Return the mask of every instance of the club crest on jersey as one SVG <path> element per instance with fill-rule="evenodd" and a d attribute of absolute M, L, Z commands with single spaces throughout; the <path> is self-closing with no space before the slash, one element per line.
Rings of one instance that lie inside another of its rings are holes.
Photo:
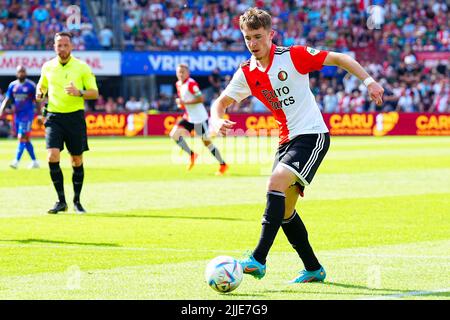
<path fill-rule="evenodd" d="M 309 47 L 306 47 L 307 52 L 311 54 L 313 56 L 314 56 L 320 52 L 320 50 Z"/>
<path fill-rule="evenodd" d="M 288 77 L 288 76 L 287 72 L 283 71 L 280 71 L 278 74 L 278 79 L 281 81 L 285 81 Z"/>

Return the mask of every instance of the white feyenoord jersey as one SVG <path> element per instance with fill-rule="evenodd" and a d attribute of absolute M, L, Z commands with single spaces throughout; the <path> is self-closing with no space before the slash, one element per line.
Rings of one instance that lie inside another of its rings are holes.
<path fill-rule="evenodd" d="M 177 81 L 176 83 L 176 87 L 179 98 L 184 101 L 190 101 L 197 97 L 202 95 L 202 94 L 196 81 L 192 78 L 188 78 L 185 82 Z M 198 103 L 194 104 L 181 105 L 185 112 L 183 118 L 190 122 L 195 124 L 202 123 L 208 119 L 208 114 L 203 104 L 204 103 Z"/>
<path fill-rule="evenodd" d="M 280 145 L 288 142 L 300 134 L 312 134 L 329 132 L 309 86 L 309 72 L 321 69 L 328 52 L 302 46 L 280 47 L 272 45 L 270 56 L 270 63 L 264 72 L 257 67 L 256 59 L 252 56 L 250 60 L 244 62 L 236 72 L 225 90 L 224 94 L 238 102 L 252 95 L 261 101 L 273 114 L 279 126 L 280 134 Z"/>

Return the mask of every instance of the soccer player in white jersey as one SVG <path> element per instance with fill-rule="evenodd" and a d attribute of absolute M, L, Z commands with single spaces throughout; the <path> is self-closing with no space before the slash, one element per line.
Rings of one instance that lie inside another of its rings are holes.
<path fill-rule="evenodd" d="M 251 95 L 255 96 L 271 110 L 279 125 L 280 141 L 272 173 L 267 186 L 267 202 L 262 221 L 262 229 L 259 241 L 255 249 L 247 258 L 240 261 L 245 273 L 252 275 L 260 280 L 266 273 L 266 258 L 280 227 L 301 259 L 305 268 L 290 283 L 301 283 L 324 280 L 326 275 L 325 270 L 316 257 L 309 243 L 307 231 L 295 208 L 299 195 L 303 196 L 304 188 L 312 182 L 313 177 L 328 149 L 330 140 L 328 130 L 309 86 L 309 72 L 320 70 L 323 65 L 338 66 L 355 75 L 366 85 L 370 96 L 379 106 L 382 102 L 383 89 L 354 59 L 347 55 L 329 51 L 323 51 L 303 46 L 277 47 L 272 43 L 273 35 L 271 16 L 265 11 L 257 8 L 249 8 L 240 18 L 240 28 L 245 40 L 246 46 L 252 55 L 250 59 L 241 65 L 224 91 L 211 107 L 211 117 L 213 128 L 223 135 L 234 126 L 235 122 L 223 118 L 226 108 L 234 102 L 238 102 Z"/>
<path fill-rule="evenodd" d="M 170 136 L 180 147 L 180 148 L 188 153 L 190 157 L 190 163 L 187 170 L 191 170 L 194 165 L 198 155 L 189 148 L 183 136 L 189 136 L 191 131 L 195 130 L 196 134 L 202 138 L 202 142 L 210 151 L 220 164 L 219 168 L 215 175 L 222 175 L 227 171 L 228 166 L 223 159 L 219 151 L 212 142 L 209 135 L 208 114 L 203 103 L 204 99 L 202 94 L 196 81 L 190 77 L 189 67 L 185 64 L 178 64 L 176 72 L 177 80 L 176 85 L 178 96 L 176 100 L 177 106 L 185 111 L 183 117 L 174 127 L 170 132 Z"/>

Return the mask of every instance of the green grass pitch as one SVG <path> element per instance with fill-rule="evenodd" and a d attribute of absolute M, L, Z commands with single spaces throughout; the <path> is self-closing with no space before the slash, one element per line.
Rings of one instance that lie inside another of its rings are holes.
<path fill-rule="evenodd" d="M 265 138 L 216 138 L 215 143 L 231 166 L 225 177 L 214 176 L 218 166 L 198 139 L 187 140 L 200 155 L 199 162 L 190 173 L 186 171 L 187 158 L 169 138 L 90 138 L 90 151 L 85 154 L 85 182 L 81 201 L 88 211 L 87 215 L 75 215 L 71 204 L 68 213 L 56 215 L 45 214 L 56 199 L 46 163 L 45 143 L 41 138 L 33 140 L 42 169 L 27 170 L 29 158 L 25 152 L 20 169 L 14 170 L 7 166 L 15 154 L 16 140 L 0 140 L 0 299 L 281 299 L 286 300 L 309 299 L 450 299 L 450 137 L 332 137 L 330 149 L 305 197 L 299 201 L 297 207 L 308 229 L 311 243 L 328 274 L 325 283 L 294 285 L 285 284 L 303 267 L 281 230 L 268 257 L 267 276 L 261 280 L 246 276 L 238 289 L 228 294 L 218 294 L 207 286 L 203 277 L 204 269 L 208 261 L 218 255 L 229 255 L 240 258 L 246 250 L 253 249 L 259 237 L 261 217 L 265 206 L 265 187 L 271 168 L 277 140 Z M 72 198 L 71 171 L 68 154 L 64 150 L 61 161 L 65 180 L 66 198 Z"/>

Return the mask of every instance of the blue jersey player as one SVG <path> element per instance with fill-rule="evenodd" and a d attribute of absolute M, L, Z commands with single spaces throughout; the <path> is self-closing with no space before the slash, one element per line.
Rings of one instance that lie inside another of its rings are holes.
<path fill-rule="evenodd" d="M 26 149 L 32 160 L 32 161 L 28 168 L 39 168 L 39 164 L 35 155 L 33 146 L 30 140 L 30 135 L 32 123 L 35 113 L 35 100 L 36 86 L 34 82 L 26 78 L 26 69 L 22 66 L 18 66 L 16 70 L 17 79 L 9 84 L 5 97 L 0 107 L 0 116 L 8 105 L 13 104 L 14 108 L 14 119 L 16 132 L 19 142 L 15 158 L 10 165 L 12 168 L 17 169 L 24 150 Z"/>

